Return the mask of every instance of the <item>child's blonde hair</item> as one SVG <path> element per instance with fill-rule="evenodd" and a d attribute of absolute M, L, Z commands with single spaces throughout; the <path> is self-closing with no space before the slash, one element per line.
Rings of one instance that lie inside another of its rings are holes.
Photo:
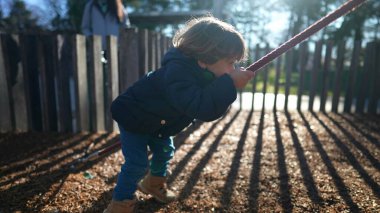
<path fill-rule="evenodd" d="M 243 61 L 246 57 L 246 47 L 242 35 L 231 25 L 211 16 L 207 16 L 199 18 L 195 18 L 189 21 L 184 28 L 176 32 L 173 39 L 173 45 L 182 51 L 185 55 L 196 59 L 208 64 L 212 64 L 221 59 L 229 58 L 234 59 L 237 61 Z"/>

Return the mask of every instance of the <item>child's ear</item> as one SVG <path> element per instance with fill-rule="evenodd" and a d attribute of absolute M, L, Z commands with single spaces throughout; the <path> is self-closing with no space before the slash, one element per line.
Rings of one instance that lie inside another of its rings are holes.
<path fill-rule="evenodd" d="M 199 60 L 198 59 L 198 64 L 201 68 L 206 69 L 207 68 L 207 64 Z"/>

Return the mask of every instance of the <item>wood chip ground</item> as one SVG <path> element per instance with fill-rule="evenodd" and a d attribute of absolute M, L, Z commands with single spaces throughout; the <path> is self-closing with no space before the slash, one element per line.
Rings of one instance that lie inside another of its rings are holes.
<path fill-rule="evenodd" d="M 380 117 L 367 115 L 299 112 L 243 111 L 232 110 L 224 118 L 208 123 L 196 123 L 175 137 L 176 153 L 170 167 L 172 174 L 168 179 L 169 187 L 178 193 L 179 200 L 166 205 L 160 204 L 150 197 L 138 192 L 138 212 L 380 212 Z M 81 166 L 75 164 L 75 170 L 69 167 L 87 153 L 92 153 L 118 141 L 118 134 L 75 134 L 41 133 L 30 132 L 0 134 L 0 212 L 102 212 L 110 201 L 118 172 L 123 161 L 122 153 L 117 149 L 98 159 Z"/>

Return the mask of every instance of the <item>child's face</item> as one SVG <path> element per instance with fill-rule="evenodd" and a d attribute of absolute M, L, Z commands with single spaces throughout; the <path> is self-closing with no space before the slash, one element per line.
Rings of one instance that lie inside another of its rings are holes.
<path fill-rule="evenodd" d="M 234 66 L 236 61 L 234 60 L 236 59 L 221 59 L 219 60 L 213 64 L 207 64 L 205 65 L 207 69 L 213 73 L 218 77 L 222 76 L 222 75 L 227 73 L 228 74 L 234 71 L 235 67 Z"/>

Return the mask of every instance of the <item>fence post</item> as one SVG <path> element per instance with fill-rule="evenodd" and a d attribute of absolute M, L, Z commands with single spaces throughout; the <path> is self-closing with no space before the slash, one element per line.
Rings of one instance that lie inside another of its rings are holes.
<path fill-rule="evenodd" d="M 28 124 L 30 130 L 38 131 L 42 131 L 42 115 L 40 94 L 39 75 L 37 51 L 37 36 L 35 35 L 24 34 L 20 36 L 20 41 L 21 59 L 23 68 L 24 80 L 24 85 L 26 97 L 26 103 L 28 116 Z"/>
<path fill-rule="evenodd" d="M 374 58 L 372 58 L 375 54 L 375 47 L 374 42 L 368 42 L 366 46 L 364 63 L 363 67 L 363 71 L 361 73 L 361 80 L 359 83 L 359 87 L 356 99 L 356 113 L 364 113 L 365 108 L 366 100 L 368 96 L 369 89 L 369 85 L 370 77 L 369 78 L 370 73 L 370 69 L 372 69 L 374 62 Z"/>
<path fill-rule="evenodd" d="M 321 58 L 323 42 L 322 39 L 315 44 L 315 49 L 313 59 L 313 65 L 310 82 L 309 101 L 308 111 L 313 111 L 314 100 L 317 88 L 318 78 L 318 71 L 320 70 L 321 66 Z"/>
<path fill-rule="evenodd" d="M 24 132 L 29 130 L 30 128 L 29 118 L 30 114 L 27 104 L 27 94 L 26 90 L 28 85 L 26 81 L 27 77 L 25 75 L 24 66 L 22 66 L 22 56 L 21 39 L 19 35 L 8 35 L 6 41 L 6 52 L 10 53 L 14 57 L 7 57 L 8 65 L 8 69 L 12 80 L 11 91 L 11 108 L 12 114 L 14 121 L 14 128 L 16 131 L 20 131 Z"/>
<path fill-rule="evenodd" d="M 166 37 L 165 36 L 166 44 L 166 48 L 167 50 L 173 47 L 172 40 L 172 38 Z"/>
<path fill-rule="evenodd" d="M 330 41 L 328 41 L 327 44 L 326 48 L 324 64 L 322 74 L 321 90 L 320 101 L 320 111 L 325 112 L 326 107 L 326 103 L 328 87 L 328 77 L 330 69 L 331 59 L 331 55 L 333 43 Z"/>
<path fill-rule="evenodd" d="M 167 45 L 168 40 L 166 36 L 165 35 L 161 35 L 161 60 L 162 60 L 164 56 L 168 49 L 168 43 Z"/>
<path fill-rule="evenodd" d="M 75 98 L 75 103 L 74 116 L 76 127 L 74 127 L 74 131 L 90 131 L 89 108 L 89 97 L 88 86 L 86 56 L 86 38 L 82 35 L 74 35 L 73 39 L 74 39 L 73 57 L 74 69 Z"/>
<path fill-rule="evenodd" d="M 8 76 L 6 72 L 5 60 L 3 52 L 3 47 L 5 43 L 2 35 L 0 35 L 0 98 L 0 115 L 1 113 L 0 120 L 0 132 L 7 132 L 12 130 L 11 113 L 10 105 L 9 92 L 10 85 L 9 84 L 10 82 Z"/>
<path fill-rule="evenodd" d="M 254 110 L 254 100 L 256 89 L 257 79 L 256 81 L 257 77 L 253 78 L 251 82 L 252 82 L 252 99 L 251 108 L 253 112 Z M 256 44 L 255 53 L 255 61 L 259 59 L 260 58 L 259 56 L 260 52 L 260 48 L 259 44 Z"/>
<path fill-rule="evenodd" d="M 297 96 L 297 110 L 301 110 L 302 97 L 304 84 L 304 77 L 306 66 L 308 59 L 308 44 L 307 42 L 303 42 L 300 46 L 299 57 L 300 58 L 299 63 L 300 68 L 299 73 L 298 91 Z"/>
<path fill-rule="evenodd" d="M 379 64 L 380 56 L 380 43 L 374 42 L 370 44 L 373 45 L 374 52 L 375 53 L 371 55 L 371 63 L 368 71 L 369 77 L 369 88 L 368 113 L 375 114 L 376 114 L 378 102 L 380 88 L 379 84 L 380 82 L 379 78 L 380 78 L 379 72 L 380 74 L 380 62 Z"/>
<path fill-rule="evenodd" d="M 41 99 L 42 121 L 42 131 L 57 131 L 57 122 L 56 103 L 55 84 L 56 68 L 54 65 L 55 58 L 54 57 L 54 38 L 50 35 L 39 35 L 37 41 L 37 53 L 38 65 L 40 72 L 40 91 Z"/>
<path fill-rule="evenodd" d="M 155 64 L 156 64 L 155 59 L 156 61 L 156 55 L 155 57 L 156 51 L 156 47 L 155 42 L 156 36 L 155 38 L 155 33 L 151 31 L 149 31 L 148 34 L 148 49 L 149 53 L 148 55 L 149 67 L 149 71 L 154 70 L 156 69 Z"/>
<path fill-rule="evenodd" d="M 110 107 L 113 100 L 117 97 L 119 93 L 119 89 L 118 56 L 117 38 L 114 36 L 107 36 L 107 52 L 108 60 L 106 74 L 106 78 L 107 92 L 105 102 L 105 108 L 106 114 L 105 112 L 106 119 L 105 117 L 106 125 L 106 130 L 110 131 L 114 131 L 118 129 L 117 128 L 116 122 L 113 122 L 112 117 L 110 111 Z"/>
<path fill-rule="evenodd" d="M 104 96 L 104 83 L 103 64 L 101 60 L 103 56 L 102 55 L 102 40 L 101 36 L 91 35 L 89 41 L 89 49 L 88 53 L 91 55 L 87 58 L 89 59 L 88 76 L 90 104 L 90 116 L 91 130 L 96 132 L 105 130 L 105 118 L 104 103 L 105 105 Z"/>
<path fill-rule="evenodd" d="M 335 79 L 333 96 L 332 103 L 332 112 L 338 112 L 338 108 L 340 97 L 341 86 L 342 76 L 344 65 L 344 59 L 345 47 L 345 43 L 346 42 L 342 41 L 338 44 L 338 50 L 336 62 L 336 72 Z"/>
<path fill-rule="evenodd" d="M 58 128 L 58 132 L 73 132 L 73 117 L 71 109 L 70 88 L 70 78 L 73 78 L 73 71 L 74 69 L 72 53 L 73 53 L 73 40 L 71 36 L 65 35 L 55 35 L 55 44 L 53 47 L 54 51 L 53 51 L 55 63 L 55 66 L 57 70 L 57 106 Z M 71 81 L 72 88 L 74 86 L 73 81 Z"/>
<path fill-rule="evenodd" d="M 285 91 L 285 95 L 284 110 L 287 111 L 288 109 L 288 102 L 290 93 L 291 81 L 291 75 L 293 67 L 294 55 L 294 51 L 293 49 L 289 51 L 288 51 L 285 56 L 285 68 L 286 74 L 285 81 L 286 79 Z"/>
<path fill-rule="evenodd" d="M 162 50 L 160 49 L 162 48 L 161 43 L 161 34 L 159 33 L 155 33 L 155 37 L 156 37 L 155 41 L 156 47 L 156 51 L 155 56 L 156 54 L 156 60 L 155 69 L 158 69 L 160 67 Z"/>
<path fill-rule="evenodd" d="M 148 30 L 146 29 L 142 29 L 138 31 L 139 35 L 139 63 L 140 61 L 139 68 L 140 68 L 139 75 L 140 77 L 145 75 L 147 73 L 149 65 L 149 53 L 148 38 L 149 40 L 148 34 Z"/>
<path fill-rule="evenodd" d="M 276 61 L 276 67 L 275 80 L 274 97 L 274 101 L 273 110 L 275 111 L 277 108 L 277 97 L 279 90 L 279 81 L 281 72 L 282 62 L 282 56 L 279 56 Z"/>
<path fill-rule="evenodd" d="M 358 70 L 359 66 L 359 57 L 361 50 L 361 41 L 355 41 L 354 46 L 353 52 L 351 58 L 350 66 L 348 75 L 348 79 L 345 92 L 344 111 L 344 112 L 349 113 L 351 112 L 352 102 L 355 85 L 356 79 L 356 74 Z"/>
<path fill-rule="evenodd" d="M 269 66 L 266 66 L 263 71 L 263 82 L 264 80 L 263 85 L 263 96 L 264 98 L 263 103 L 263 107 L 265 106 L 264 101 L 265 103 L 265 96 L 267 92 L 267 86 L 268 78 L 269 70 Z M 266 43 L 265 51 L 266 53 L 270 52 L 270 50 L 269 43 Z"/>
<path fill-rule="evenodd" d="M 121 84 L 120 88 L 122 92 L 125 90 L 135 82 L 139 79 L 139 52 L 138 32 L 136 28 L 129 28 L 121 32 L 120 38 L 120 55 L 119 63 L 120 61 L 119 73 Z"/>

